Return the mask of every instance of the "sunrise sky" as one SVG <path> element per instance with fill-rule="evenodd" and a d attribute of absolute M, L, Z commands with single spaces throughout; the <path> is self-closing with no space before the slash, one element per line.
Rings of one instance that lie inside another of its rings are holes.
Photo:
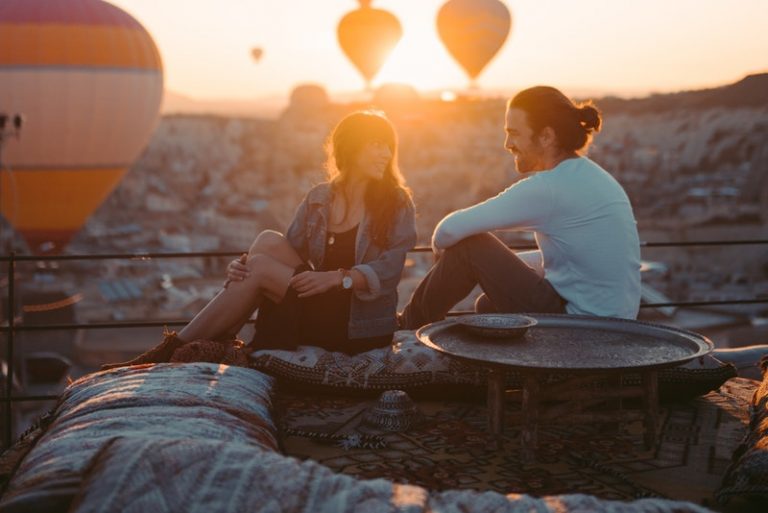
<path fill-rule="evenodd" d="M 746 74 L 768 70 L 768 0 L 645 0 L 641 2 L 550 0 L 505 0 L 513 16 L 513 28 L 507 42 L 477 81 L 482 90 L 504 92 L 543 82 L 569 90 L 629 96 L 721 85 L 741 79 Z M 362 90 L 365 82 L 339 49 L 335 28 L 343 15 L 359 6 L 354 0 L 110 0 L 137 18 L 152 34 L 165 62 L 166 89 L 199 99 L 241 99 L 286 95 L 297 85 L 310 82 L 324 85 L 331 93 Z M 372 85 L 391 82 L 408 83 L 423 91 L 462 90 L 469 84 L 466 77 L 441 44 L 434 24 L 437 13 L 444 0 L 374 0 L 373 6 L 390 11 L 399 18 L 405 34 Z M 263 58 L 256 63 L 249 54 L 252 47 L 263 47 Z"/>

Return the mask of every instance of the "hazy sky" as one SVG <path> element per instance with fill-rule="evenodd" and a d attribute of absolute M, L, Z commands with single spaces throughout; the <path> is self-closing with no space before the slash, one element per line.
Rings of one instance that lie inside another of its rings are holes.
<path fill-rule="evenodd" d="M 481 89 L 507 91 L 544 82 L 571 91 L 590 91 L 628 95 L 705 87 L 733 82 L 750 73 L 768 70 L 768 0 L 649 0 L 625 2 L 614 0 L 505 0 L 513 15 L 513 29 L 504 47 L 477 80 Z M 365 82 L 341 52 L 336 39 L 336 27 L 342 15 L 358 7 L 356 0 L 109 0 L 135 16 L 152 34 L 163 56 L 167 89 L 200 99 L 228 98 L 249 99 L 271 95 L 286 95 L 297 84 L 312 82 L 324 85 L 331 92 L 362 90 Z M 461 90 L 469 84 L 461 69 L 443 48 L 435 27 L 436 13 L 445 0 L 374 0 L 373 6 L 390 11 L 400 19 L 405 35 L 373 83 L 406 82 L 423 90 Z M 256 64 L 249 55 L 252 46 L 264 49 L 263 59 Z"/>

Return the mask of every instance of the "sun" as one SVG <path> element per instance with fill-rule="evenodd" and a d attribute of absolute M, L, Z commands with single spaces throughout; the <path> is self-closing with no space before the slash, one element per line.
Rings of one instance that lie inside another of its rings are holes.
<path fill-rule="evenodd" d="M 434 32 L 423 31 L 407 33 L 395 48 L 373 81 L 374 86 L 390 83 L 398 83 L 410 85 L 420 91 L 427 91 L 450 88 L 459 88 L 464 86 L 463 76 L 457 64 L 451 61 Z"/>

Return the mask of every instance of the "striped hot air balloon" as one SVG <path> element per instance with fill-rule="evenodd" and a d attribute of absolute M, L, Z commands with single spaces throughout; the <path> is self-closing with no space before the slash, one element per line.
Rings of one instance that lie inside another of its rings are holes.
<path fill-rule="evenodd" d="M 150 35 L 138 21 L 117 7 L 101 0 L 3 0 L 0 5 L 0 112 L 24 114 L 24 124 L 19 139 L 5 141 L 2 154 L 4 167 L 0 172 L 0 211 L 25 239 L 33 253 L 59 252 L 116 186 L 147 143 L 157 121 L 163 90 L 163 73 L 160 55 Z"/>

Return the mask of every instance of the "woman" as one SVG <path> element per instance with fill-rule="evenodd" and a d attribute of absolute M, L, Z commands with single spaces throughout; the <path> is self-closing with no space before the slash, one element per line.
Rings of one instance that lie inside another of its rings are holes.
<path fill-rule="evenodd" d="M 131 361 L 108 365 L 104 368 L 169 360 L 174 351 L 190 341 L 233 338 L 255 309 L 259 308 L 253 345 L 259 348 L 294 348 L 300 345 L 315 345 L 352 354 L 388 345 L 396 328 L 397 285 L 400 279 L 406 254 L 416 243 L 414 206 L 397 164 L 397 140 L 394 128 L 381 112 L 360 110 L 345 117 L 334 129 L 326 145 L 328 180 L 311 189 L 300 205 L 286 235 L 270 230 L 258 234 L 247 255 L 229 264 L 227 285 L 177 334 L 168 332 L 163 343 Z"/>

